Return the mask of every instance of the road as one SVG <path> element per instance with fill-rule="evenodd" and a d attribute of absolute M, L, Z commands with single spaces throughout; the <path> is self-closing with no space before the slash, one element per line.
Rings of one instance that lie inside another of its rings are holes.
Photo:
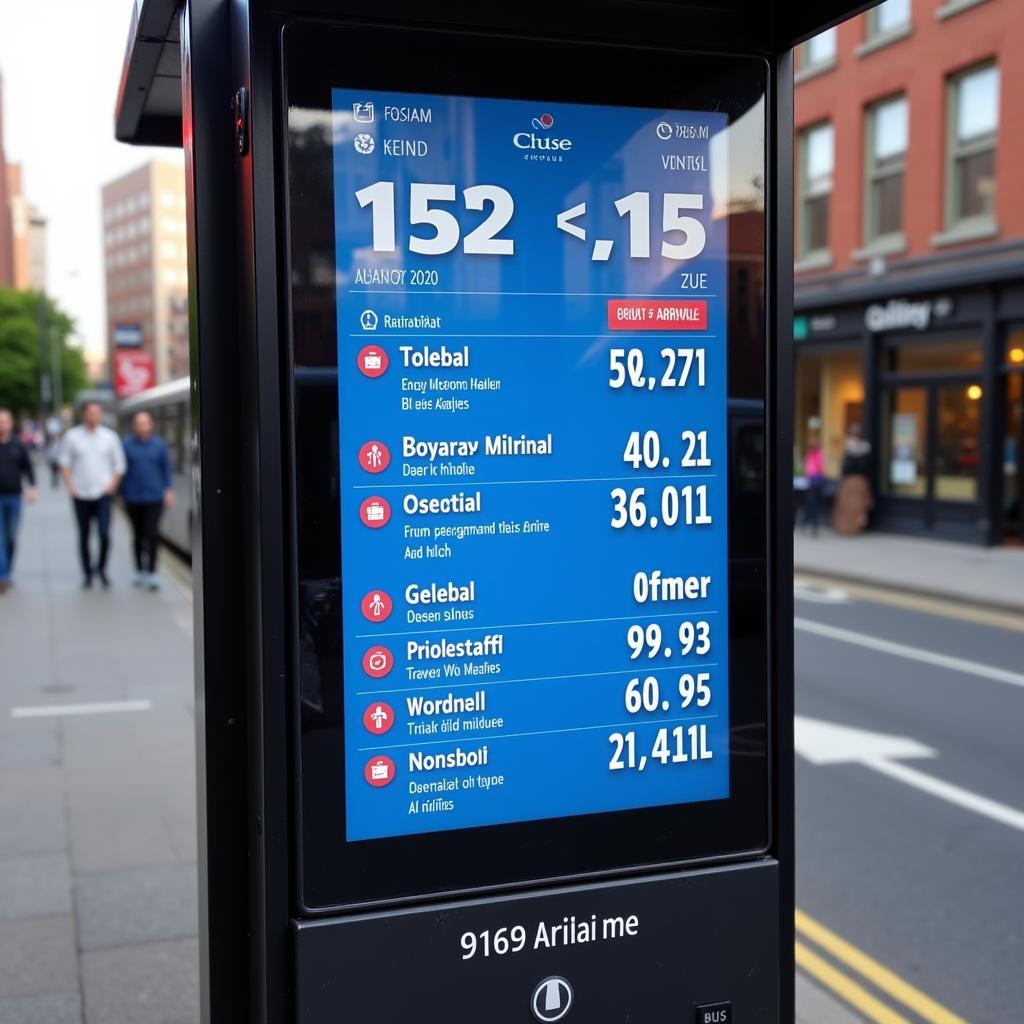
<path fill-rule="evenodd" d="M 799 937 L 816 956 L 879 1003 L 859 1007 L 866 1018 L 896 1024 L 903 1022 L 1005 1024 L 1024 1020 L 1024 633 L 1009 617 L 950 607 L 944 615 L 910 598 L 798 587 L 796 591 L 796 695 L 798 724 L 797 799 L 797 904 L 806 915 Z M 864 730 L 876 736 L 836 732 L 821 723 Z M 860 953 L 872 959 L 857 966 Z"/>

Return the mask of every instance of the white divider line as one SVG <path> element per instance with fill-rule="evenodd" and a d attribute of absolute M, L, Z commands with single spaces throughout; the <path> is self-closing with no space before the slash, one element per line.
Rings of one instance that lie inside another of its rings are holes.
<path fill-rule="evenodd" d="M 152 709 L 152 702 L 147 699 L 134 700 L 99 702 L 84 704 L 61 704 L 15 707 L 10 710 L 11 718 L 30 718 L 53 717 L 143 711 Z"/>
<path fill-rule="evenodd" d="M 869 649 L 964 673 L 968 675 L 989 679 L 1024 688 L 1024 674 L 1005 669 L 891 641 L 803 618 L 795 617 L 794 622 L 795 629 Z"/>

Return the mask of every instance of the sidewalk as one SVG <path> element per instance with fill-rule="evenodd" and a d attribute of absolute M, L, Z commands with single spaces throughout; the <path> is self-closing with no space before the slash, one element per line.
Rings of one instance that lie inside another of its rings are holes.
<path fill-rule="evenodd" d="M 64 493 L 41 490 L 39 505 L 24 508 L 13 590 L 0 598 L 0 1024 L 191 1024 L 198 1019 L 195 789 L 194 776 L 191 608 L 189 597 L 165 578 L 159 594 L 132 589 L 125 521 L 115 518 L 110 590 L 81 591 L 71 511 Z M 100 709 L 98 703 L 133 701 L 135 710 Z"/>
<path fill-rule="evenodd" d="M 794 535 L 794 564 L 796 573 L 808 573 L 1012 611 L 1024 611 L 1024 547 L 983 547 L 974 545 L 871 532 L 855 537 L 838 536 L 825 529 L 816 538 L 798 530 Z"/>

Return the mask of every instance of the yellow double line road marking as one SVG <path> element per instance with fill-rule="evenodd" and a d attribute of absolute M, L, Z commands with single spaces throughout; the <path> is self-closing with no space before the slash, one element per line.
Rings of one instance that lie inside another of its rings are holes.
<path fill-rule="evenodd" d="M 795 949 L 797 965 L 807 974 L 831 991 L 875 1024 L 911 1024 L 910 1019 L 897 1012 L 862 985 L 812 950 L 805 942 L 812 943 L 928 1024 L 968 1024 L 965 1019 L 953 1013 L 884 966 L 803 912 L 798 909 L 795 915 L 795 923 L 798 936 Z"/>

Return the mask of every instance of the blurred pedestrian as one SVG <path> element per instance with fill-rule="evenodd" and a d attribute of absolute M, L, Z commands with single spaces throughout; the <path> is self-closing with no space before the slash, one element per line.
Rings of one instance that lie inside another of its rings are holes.
<path fill-rule="evenodd" d="M 80 556 L 84 588 L 91 588 L 94 574 L 98 576 L 103 587 L 108 588 L 110 584 L 106 569 L 109 552 L 112 498 L 125 471 L 125 458 L 122 444 L 116 433 L 102 424 L 102 407 L 97 401 L 84 403 L 81 411 L 82 423 L 68 431 L 64 438 L 59 459 L 63 478 L 72 500 L 78 529 Z M 91 525 L 96 523 L 99 540 L 99 557 L 95 563 L 91 560 L 90 545 Z"/>
<path fill-rule="evenodd" d="M 169 450 L 164 440 L 153 433 L 154 424 L 150 412 L 138 411 L 132 419 L 132 431 L 123 440 L 127 468 L 121 484 L 121 494 L 132 526 L 136 572 L 133 582 L 134 586 L 145 586 L 153 592 L 159 587 L 157 574 L 158 530 L 163 509 L 173 506 L 174 498 Z"/>
<path fill-rule="evenodd" d="M 868 475 L 871 449 L 870 443 L 863 438 L 860 424 L 851 424 L 844 443 L 844 452 L 842 466 L 842 478 L 836 496 L 832 518 L 833 529 L 839 534 L 854 535 L 863 531 L 867 524 L 870 510 L 873 506 L 873 498 Z"/>
<path fill-rule="evenodd" d="M 824 456 L 817 436 L 812 435 L 809 439 L 803 462 L 804 475 L 807 481 L 807 487 L 804 500 L 804 527 L 813 535 L 817 535 L 819 529 L 821 508 L 822 493 L 824 486 Z"/>
<path fill-rule="evenodd" d="M 29 483 L 23 494 L 31 504 L 36 500 L 35 476 L 28 450 L 14 432 L 14 420 L 10 411 L 0 407 L 0 594 L 6 593 L 12 584 L 11 576 L 16 542 L 16 536 L 22 509 L 23 479 Z"/>

